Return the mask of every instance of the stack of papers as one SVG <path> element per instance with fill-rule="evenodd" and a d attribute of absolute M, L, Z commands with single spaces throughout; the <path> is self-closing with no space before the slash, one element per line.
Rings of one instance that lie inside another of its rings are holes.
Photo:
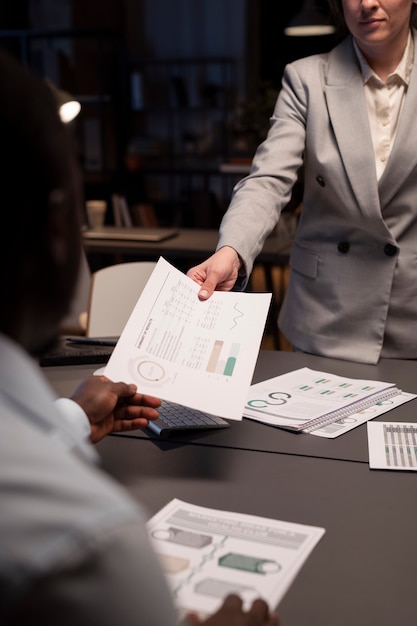
<path fill-rule="evenodd" d="M 307 368 L 302 368 L 251 386 L 244 412 L 244 417 L 296 432 L 304 432 L 332 438 L 376 416 L 416 397 L 415 395 L 403 392 L 396 387 L 394 383 L 341 377 L 327 372 L 318 371 Z"/>

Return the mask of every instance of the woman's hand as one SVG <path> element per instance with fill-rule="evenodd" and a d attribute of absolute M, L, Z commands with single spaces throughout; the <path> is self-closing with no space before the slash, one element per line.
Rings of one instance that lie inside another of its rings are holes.
<path fill-rule="evenodd" d="M 202 263 L 190 269 L 186 274 L 200 285 L 199 297 L 202 301 L 208 299 L 216 289 L 220 291 L 228 291 L 232 289 L 237 280 L 241 262 L 238 253 L 232 247 L 226 246 L 221 248 L 206 260 Z"/>

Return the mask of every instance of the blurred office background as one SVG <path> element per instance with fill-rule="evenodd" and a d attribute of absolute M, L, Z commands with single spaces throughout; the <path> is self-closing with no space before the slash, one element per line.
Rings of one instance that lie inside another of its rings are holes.
<path fill-rule="evenodd" d="M 0 44 L 10 50 L 41 75 L 78 99 L 82 106 L 81 113 L 72 124 L 79 160 L 83 171 L 86 198 L 105 199 L 110 205 L 105 221 L 112 223 L 111 197 L 116 192 L 126 196 L 134 224 L 154 219 L 161 225 L 216 228 L 227 205 L 233 185 L 244 173 L 256 146 L 266 133 L 269 115 L 279 89 L 283 68 L 289 60 L 329 48 L 333 43 L 333 35 L 290 37 L 284 34 L 284 28 L 307 4 L 301 0 L 285 3 L 277 0 L 14 0 L 0 5 Z M 143 210 L 143 205 L 152 207 L 152 216 Z M 327 15 L 322 0 L 319 6 L 322 15 Z"/>

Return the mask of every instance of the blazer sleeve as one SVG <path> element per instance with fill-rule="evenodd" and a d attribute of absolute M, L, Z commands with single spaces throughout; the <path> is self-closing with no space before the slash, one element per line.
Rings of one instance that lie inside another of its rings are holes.
<path fill-rule="evenodd" d="M 240 256 L 244 265 L 244 276 L 240 286 L 244 287 L 253 267 L 254 260 L 261 251 L 265 240 L 277 224 L 282 210 L 290 201 L 292 190 L 297 180 L 299 170 L 303 164 L 306 130 L 307 92 L 294 64 L 289 64 L 285 70 L 282 85 L 270 122 L 270 128 L 266 139 L 258 148 L 254 157 L 250 174 L 239 182 L 234 189 L 230 205 L 221 223 L 218 248 L 228 245 L 234 248 Z"/>

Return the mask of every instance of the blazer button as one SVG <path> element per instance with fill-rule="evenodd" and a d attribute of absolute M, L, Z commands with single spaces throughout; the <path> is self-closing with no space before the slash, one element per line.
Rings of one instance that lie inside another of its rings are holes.
<path fill-rule="evenodd" d="M 323 177 L 322 176 L 318 176 L 317 175 L 316 180 L 321 187 L 324 187 L 325 186 L 325 182 Z"/>
<path fill-rule="evenodd" d="M 345 241 L 343 241 L 338 243 L 337 248 L 340 253 L 345 254 L 349 252 L 350 246 L 349 242 Z"/>
<path fill-rule="evenodd" d="M 397 247 L 389 243 L 384 246 L 384 252 L 387 256 L 391 257 L 397 254 L 398 249 Z"/>

